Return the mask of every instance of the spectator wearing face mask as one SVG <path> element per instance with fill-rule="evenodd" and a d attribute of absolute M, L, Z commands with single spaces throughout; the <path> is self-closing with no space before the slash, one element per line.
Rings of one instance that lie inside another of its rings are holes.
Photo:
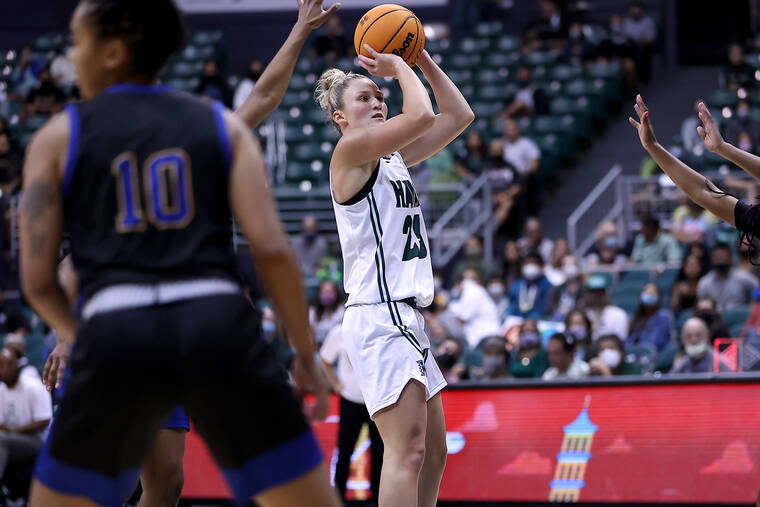
<path fill-rule="evenodd" d="M 62 108 L 65 101 L 65 95 L 61 89 L 55 84 L 49 66 L 45 66 L 40 72 L 39 77 L 39 85 L 30 91 L 26 98 L 25 111 L 25 115 L 40 115 L 49 116 L 59 112 Z"/>
<path fill-rule="evenodd" d="M 723 82 L 723 87 L 733 90 L 737 90 L 743 87 L 752 87 L 755 83 L 755 69 L 745 61 L 745 55 L 742 46 L 738 44 L 730 44 L 728 52 L 728 62 L 723 68 L 721 74 L 721 78 Z"/>
<path fill-rule="evenodd" d="M 673 320 L 671 312 L 662 306 L 660 291 L 656 284 L 650 283 L 643 288 L 640 297 L 640 302 L 630 326 L 630 333 L 626 340 L 626 347 L 635 346 L 646 346 L 660 352 L 669 344 Z"/>
<path fill-rule="evenodd" d="M 458 340 L 451 338 L 446 338 L 439 346 L 436 350 L 435 355 L 438 364 L 446 380 L 450 384 L 454 384 L 468 377 L 468 373 L 467 366 L 460 361 L 463 350 L 462 344 Z"/>
<path fill-rule="evenodd" d="M 760 123 L 754 121 L 750 115 L 750 105 L 746 98 L 738 101 L 737 105 L 735 109 L 735 113 L 732 117 L 725 120 L 725 140 L 730 143 L 736 145 L 742 150 L 751 152 L 753 147 L 760 141 Z M 744 147 L 741 144 L 739 135 L 746 132 L 750 136 L 745 141 Z M 699 140 L 701 146 L 701 137 Z"/>
<path fill-rule="evenodd" d="M 549 303 L 548 303 L 553 320 L 562 321 L 579 304 L 583 291 L 583 275 L 574 256 L 567 255 L 563 262 L 563 270 L 565 277 L 565 281 L 562 285 L 552 288 L 549 295 Z"/>
<path fill-rule="evenodd" d="M 651 216 L 646 218 L 642 222 L 641 231 L 635 238 L 633 251 L 631 257 L 632 262 L 650 264 L 666 262 L 681 262 L 682 256 L 680 248 L 675 239 L 669 234 L 660 230 L 659 220 Z"/>
<path fill-rule="evenodd" d="M 623 309 L 612 304 L 606 292 L 610 281 L 604 276 L 598 274 L 594 274 L 589 277 L 586 284 L 587 292 L 584 298 L 584 310 L 592 325 L 592 339 L 595 339 L 605 334 L 614 334 L 618 336 L 628 336 L 629 324 L 629 319 L 627 314 Z"/>
<path fill-rule="evenodd" d="M 684 349 L 685 355 L 676 361 L 670 373 L 702 373 L 714 371 L 713 356 L 712 348 L 710 344 L 709 330 L 703 319 L 692 317 L 685 322 L 681 332 L 681 342 Z M 728 371 L 729 369 L 719 362 L 719 371 Z"/>
<path fill-rule="evenodd" d="M 543 258 L 537 253 L 533 252 L 528 254 L 523 260 L 522 277 L 511 285 L 508 296 L 509 304 L 506 315 L 533 319 L 537 319 L 545 315 L 548 309 L 547 305 L 549 293 L 552 287 L 543 273 Z"/>
<path fill-rule="evenodd" d="M 264 69 L 263 63 L 257 59 L 250 62 L 248 70 L 245 76 L 236 87 L 233 100 L 233 104 L 234 110 L 238 110 L 243 105 L 245 101 L 251 94 L 256 83 L 259 79 Z"/>
<path fill-rule="evenodd" d="M 453 271 L 454 279 L 460 279 L 466 270 L 473 270 L 477 271 L 480 280 L 488 280 L 498 272 L 494 264 L 485 260 L 484 251 L 482 241 L 478 236 L 471 236 L 467 241 L 464 247 L 464 254 L 465 258 L 457 264 Z"/>
<path fill-rule="evenodd" d="M 730 332 L 723 322 L 720 314 L 717 310 L 717 305 L 715 301 L 708 297 L 704 297 L 697 300 L 694 310 L 693 317 L 699 318 L 705 322 L 709 330 L 711 344 L 717 338 L 723 338 L 730 337 Z"/>
<path fill-rule="evenodd" d="M 502 277 L 505 281 L 508 287 L 512 285 L 515 281 L 521 277 L 522 257 L 516 241 L 510 240 L 505 243 L 503 254 L 501 271 Z"/>
<path fill-rule="evenodd" d="M 642 373 L 640 368 L 636 365 L 625 360 L 625 353 L 622 341 L 615 335 L 605 335 L 600 337 L 596 343 L 597 353 L 589 362 L 590 375 L 599 376 L 638 375 Z"/>
<path fill-rule="evenodd" d="M 468 269 L 463 274 L 461 280 L 452 291 L 453 299 L 446 311 L 455 317 L 463 327 L 465 338 L 470 347 L 475 348 L 484 337 L 499 334 L 500 325 L 495 305 L 488 292 L 481 284 L 479 274 L 473 269 Z"/>
<path fill-rule="evenodd" d="M 488 381 L 502 379 L 507 377 L 507 361 L 506 340 L 499 336 L 486 337 L 482 347 L 483 352 L 482 361 L 482 367 L 476 367 L 472 369 L 474 379 L 484 381 Z"/>
<path fill-rule="evenodd" d="M 732 266 L 733 257 L 730 247 L 724 243 L 719 243 L 714 246 L 712 254 L 712 269 L 698 282 L 697 293 L 699 298 L 708 297 L 717 302 L 717 310 L 721 312 L 741 306 L 750 305 L 752 290 L 759 285 L 758 279 L 753 275 Z"/>
<path fill-rule="evenodd" d="M 553 248 L 553 242 L 549 239 L 544 237 L 542 224 L 538 218 L 531 217 L 526 220 L 524 228 L 524 233 L 522 237 L 518 239 L 517 245 L 521 255 L 524 256 L 531 252 L 538 252 L 544 262 L 550 261 Z"/>
<path fill-rule="evenodd" d="M 520 328 L 518 347 L 513 351 L 509 366 L 509 371 L 512 376 L 518 378 L 540 378 L 549 366 L 547 353 L 542 347 L 541 340 L 536 321 L 530 319 L 523 322 Z"/>
<path fill-rule="evenodd" d="M 686 257 L 677 277 L 672 291 L 671 300 L 671 308 L 676 315 L 685 310 L 689 310 L 695 307 L 697 296 L 697 288 L 699 280 L 707 272 L 703 260 L 698 256 L 693 254 Z"/>
<path fill-rule="evenodd" d="M 584 361 L 576 357 L 575 353 L 577 344 L 577 340 L 571 335 L 563 333 L 556 333 L 549 339 L 548 350 L 548 358 L 550 366 L 544 373 L 542 377 L 545 380 L 553 380 L 561 378 L 582 378 L 589 375 L 589 365 Z"/>
<path fill-rule="evenodd" d="M 683 196 L 685 203 L 677 208 L 673 213 L 672 235 L 679 242 L 686 243 L 703 242 L 708 231 L 716 222 L 717 218 L 709 212 L 705 210 L 684 195 Z"/>
<path fill-rule="evenodd" d="M 551 257 L 551 261 L 544 267 L 544 274 L 552 285 L 556 287 L 564 284 L 566 280 L 566 276 L 564 268 L 565 264 L 565 258 L 569 256 L 570 254 L 568 243 L 566 239 L 562 238 L 555 241 Z"/>
<path fill-rule="evenodd" d="M 345 310 L 341 296 L 339 287 L 332 280 L 325 280 L 320 285 L 316 304 L 310 308 L 309 316 L 310 322 L 314 331 L 314 340 L 319 344 L 323 342 L 329 332 L 335 327 L 341 324 Z"/>
<path fill-rule="evenodd" d="M 488 282 L 487 289 L 496 307 L 496 312 L 498 316 L 504 315 L 507 309 L 509 302 L 507 296 L 506 285 L 501 277 L 495 276 Z"/>
<path fill-rule="evenodd" d="M 232 104 L 232 94 L 229 86 L 221 74 L 217 62 L 210 60 L 204 63 L 202 74 L 196 93 L 212 100 L 221 102 L 229 108 Z"/>
<path fill-rule="evenodd" d="M 595 232 L 595 243 L 585 260 L 589 267 L 593 267 L 599 265 L 608 266 L 618 264 L 623 264 L 627 262 L 627 258 L 622 251 L 622 246 L 618 238 L 618 230 L 616 225 L 610 221 L 605 221 L 598 226 Z"/>
<path fill-rule="evenodd" d="M 577 343 L 576 348 L 576 356 L 585 361 L 590 355 L 589 351 L 592 345 L 591 334 L 591 323 L 588 317 L 580 310 L 574 309 L 568 313 L 565 319 L 565 333 L 574 337 Z"/>
<path fill-rule="evenodd" d="M 327 240 L 319 235 L 317 219 L 312 215 L 307 215 L 302 219 L 300 234 L 292 239 L 292 245 L 304 275 L 312 275 L 316 272 L 320 260 L 327 255 Z"/>
<path fill-rule="evenodd" d="M 27 378 L 40 382 L 41 380 L 40 374 L 36 367 L 30 364 L 26 355 L 26 341 L 25 334 L 30 334 L 28 329 L 23 332 L 17 329 L 16 331 L 6 335 L 3 342 L 5 348 L 9 349 L 14 353 L 20 372 L 20 377 Z"/>
<path fill-rule="evenodd" d="M 544 90 L 536 87 L 533 81 L 532 71 L 529 67 L 521 66 L 516 71 L 516 82 L 518 89 L 513 100 L 498 116 L 501 118 L 510 118 L 521 116 L 546 115 L 549 111 L 549 99 Z"/>

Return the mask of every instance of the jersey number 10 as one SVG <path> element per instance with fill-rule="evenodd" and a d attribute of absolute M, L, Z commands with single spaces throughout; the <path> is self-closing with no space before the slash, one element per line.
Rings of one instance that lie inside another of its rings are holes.
<path fill-rule="evenodd" d="M 138 232 L 144 230 L 148 221 L 158 229 L 180 229 L 186 227 L 194 218 L 194 204 L 191 165 L 189 155 L 183 149 L 170 149 L 153 153 L 143 164 L 142 179 L 144 197 L 140 197 L 139 172 L 136 154 L 130 152 L 122 153 L 114 159 L 111 165 L 111 171 L 116 180 L 118 214 L 115 220 L 115 227 L 118 233 Z M 141 201 L 146 203 L 147 215 L 143 210 Z"/>

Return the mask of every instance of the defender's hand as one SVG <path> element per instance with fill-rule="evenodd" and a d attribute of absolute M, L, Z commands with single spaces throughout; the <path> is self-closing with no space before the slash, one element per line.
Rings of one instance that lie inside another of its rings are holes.
<path fill-rule="evenodd" d="M 328 406 L 329 388 L 326 380 L 320 368 L 312 355 L 306 356 L 298 354 L 294 359 L 292 373 L 298 391 L 302 393 L 306 392 L 310 392 L 315 396 L 316 401 L 308 417 L 313 421 L 322 421 L 327 417 Z"/>
<path fill-rule="evenodd" d="M 308 27 L 311 31 L 321 27 L 328 18 L 340 9 L 341 3 L 334 3 L 326 12 L 323 8 L 323 0 L 297 0 L 299 5 L 298 10 L 298 19 L 297 23 Z"/>

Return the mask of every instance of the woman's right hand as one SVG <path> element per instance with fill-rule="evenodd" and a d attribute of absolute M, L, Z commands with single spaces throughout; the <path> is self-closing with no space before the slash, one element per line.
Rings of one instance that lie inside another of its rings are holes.
<path fill-rule="evenodd" d="M 698 116 L 703 125 L 697 127 L 698 134 L 703 141 L 705 148 L 712 152 L 716 153 L 724 143 L 718 127 L 704 102 L 700 102 L 698 105 Z"/>
<path fill-rule="evenodd" d="M 365 43 L 364 47 L 370 53 L 371 57 L 367 57 L 363 55 L 358 55 L 359 65 L 368 71 L 372 75 L 378 77 L 386 77 L 397 78 L 400 67 L 400 65 L 407 66 L 401 57 L 393 54 L 378 53 L 369 45 Z"/>

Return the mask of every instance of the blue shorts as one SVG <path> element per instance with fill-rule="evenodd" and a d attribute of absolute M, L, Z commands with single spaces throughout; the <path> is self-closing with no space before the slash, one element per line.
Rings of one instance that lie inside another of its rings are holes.
<path fill-rule="evenodd" d="M 194 299 L 168 305 L 136 308 L 98 314 L 81 324 L 71 359 L 71 376 L 36 464 L 35 479 L 57 493 L 87 498 L 98 505 L 120 507 L 134 488 L 143 461 L 159 429 L 166 427 L 187 427 L 187 416 L 193 419 L 195 430 L 205 441 L 240 504 L 265 491 L 303 476 L 321 463 L 321 453 L 282 367 L 277 363 L 274 351 L 259 335 L 260 323 L 248 301 L 238 294 Z M 187 412 L 178 420 L 179 405 Z"/>

